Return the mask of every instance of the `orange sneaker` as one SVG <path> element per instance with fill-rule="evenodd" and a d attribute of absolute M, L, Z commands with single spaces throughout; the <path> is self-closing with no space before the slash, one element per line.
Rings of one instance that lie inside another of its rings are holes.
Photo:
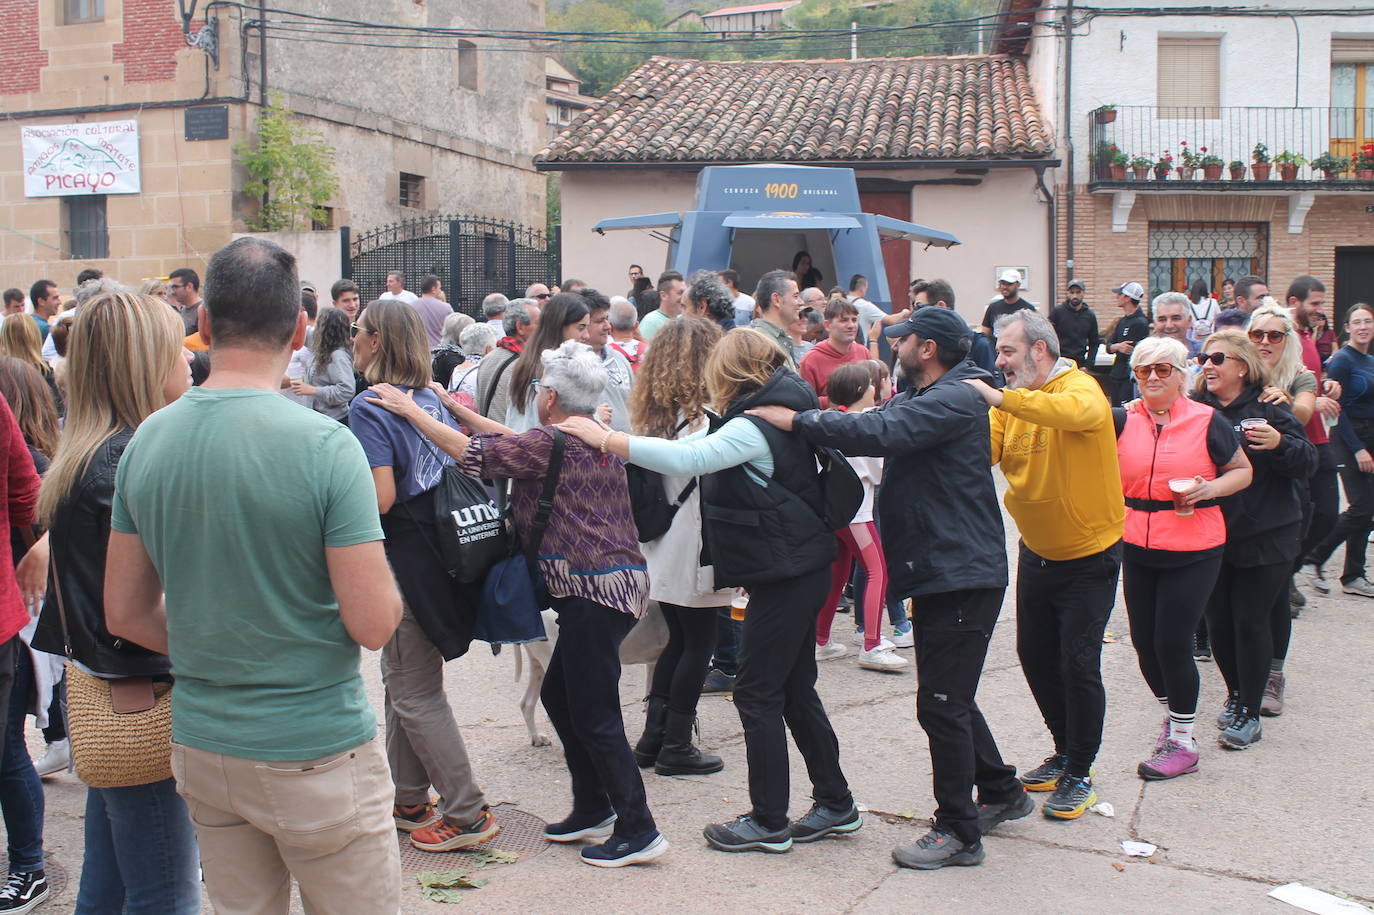
<path fill-rule="evenodd" d="M 432 803 L 426 803 L 408 806 L 393 805 L 393 818 L 397 829 L 409 833 L 416 830 L 436 825 L 442 820 L 442 816 L 435 808 Z"/>
<path fill-rule="evenodd" d="M 436 852 L 451 851 L 470 847 L 489 840 L 499 833 L 500 828 L 490 810 L 484 810 L 480 817 L 472 824 L 465 826 L 458 825 L 441 818 L 437 824 L 414 830 L 411 834 L 411 842 L 414 847 L 425 851 Z"/>

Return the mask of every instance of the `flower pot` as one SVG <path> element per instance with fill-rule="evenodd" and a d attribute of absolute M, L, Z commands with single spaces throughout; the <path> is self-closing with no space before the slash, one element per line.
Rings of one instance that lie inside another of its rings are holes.
<path fill-rule="evenodd" d="M 1374 169 L 1359 169 L 1356 173 L 1357 179 L 1363 181 L 1374 181 Z"/>
<path fill-rule="evenodd" d="M 1279 170 L 1280 180 L 1285 181 L 1292 181 L 1296 180 L 1298 169 L 1298 165 L 1279 165 Z"/>
<path fill-rule="evenodd" d="M 1323 170 L 1324 180 L 1335 180 L 1337 177 L 1337 173 L 1331 170 Z"/>
<path fill-rule="evenodd" d="M 1133 175 L 1136 180 L 1146 180 L 1149 175 L 1150 169 L 1147 165 L 1146 167 L 1135 167 L 1132 169 Z"/>
<path fill-rule="evenodd" d="M 1112 123 L 1116 120 L 1117 114 L 1116 109 L 1106 109 L 1096 111 L 1096 119 L 1097 123 L 1104 124 Z"/>
<path fill-rule="evenodd" d="M 1117 181 L 1123 181 L 1126 177 L 1126 166 L 1122 165 L 1109 165 L 1109 172 L 1110 180 Z"/>
<path fill-rule="evenodd" d="M 1153 168 L 1154 176 L 1156 180 L 1167 180 L 1170 170 L 1170 168 L 1166 166 L 1158 166 Z"/>
<path fill-rule="evenodd" d="M 1187 180 L 1193 179 L 1195 172 L 1195 167 L 1189 166 L 1181 166 L 1177 169 L 1180 179 Z"/>
<path fill-rule="evenodd" d="M 1219 165 L 1204 166 L 1203 171 L 1205 180 L 1212 181 L 1220 180 L 1222 174 L 1223 166 Z"/>
<path fill-rule="evenodd" d="M 1230 179 L 1234 181 L 1245 180 L 1246 171 L 1244 167 L 1229 168 L 1230 175 Z"/>
<path fill-rule="evenodd" d="M 1271 163 L 1253 163 L 1250 167 L 1254 180 L 1268 180 L 1270 176 Z"/>

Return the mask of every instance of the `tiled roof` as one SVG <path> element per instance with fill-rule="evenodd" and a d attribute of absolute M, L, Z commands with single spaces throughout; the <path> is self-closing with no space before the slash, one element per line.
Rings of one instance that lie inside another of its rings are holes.
<path fill-rule="evenodd" d="M 759 12 L 771 12 L 784 11 L 799 4 L 802 0 L 777 0 L 777 2 L 762 3 L 742 6 L 728 7 L 701 13 L 704 19 L 723 16 L 745 14 Z"/>
<path fill-rule="evenodd" d="M 1051 156 L 1054 147 L 1040 115 L 1023 59 L 994 55 L 990 56 L 727 62 L 654 57 L 638 68 L 565 129 L 535 159 L 547 169 L 555 163 L 798 162 L 1040 158 Z"/>

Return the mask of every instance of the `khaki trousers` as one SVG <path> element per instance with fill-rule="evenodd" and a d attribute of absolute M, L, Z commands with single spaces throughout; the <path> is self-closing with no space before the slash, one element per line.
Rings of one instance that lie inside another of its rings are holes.
<path fill-rule="evenodd" d="M 311 915 L 393 915 L 399 911 L 401 877 L 398 845 L 391 810 L 393 790 L 380 743 L 374 739 L 353 749 L 322 758 L 293 762 L 255 761 L 173 744 L 171 761 L 179 793 L 186 800 L 199 844 L 205 885 L 218 915 L 284 915 L 288 912 L 291 878 L 299 882 L 304 910 Z"/>

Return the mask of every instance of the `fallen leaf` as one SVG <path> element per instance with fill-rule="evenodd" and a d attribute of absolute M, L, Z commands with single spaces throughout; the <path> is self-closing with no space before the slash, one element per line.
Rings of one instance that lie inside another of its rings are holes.
<path fill-rule="evenodd" d="M 520 857 L 515 853 L 493 849 L 480 849 L 471 853 L 477 867 L 482 868 L 499 865 L 513 863 Z"/>
<path fill-rule="evenodd" d="M 462 889 L 424 886 L 421 890 L 421 896 L 426 899 L 440 903 L 453 904 L 460 903 L 464 897 Z"/>
<path fill-rule="evenodd" d="M 1120 872 L 1124 872 L 1125 866 L 1122 862 L 1116 861 L 1111 862 L 1114 869 Z"/>

